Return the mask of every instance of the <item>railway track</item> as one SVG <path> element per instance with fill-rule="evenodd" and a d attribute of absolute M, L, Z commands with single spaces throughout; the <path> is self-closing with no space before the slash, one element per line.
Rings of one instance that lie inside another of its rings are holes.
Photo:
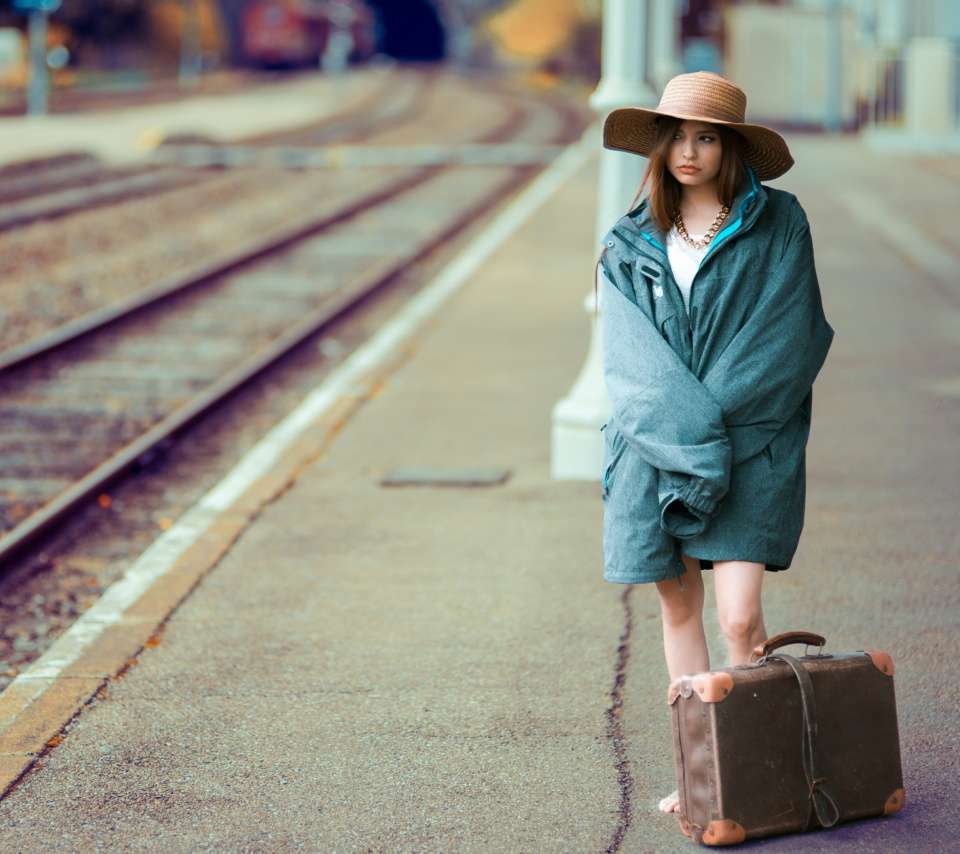
<path fill-rule="evenodd" d="M 95 110 L 112 109 L 178 101 L 184 97 L 185 89 L 175 77 L 161 80 L 104 80 L 98 88 L 52 88 L 49 94 L 48 112 L 52 114 L 85 112 Z M 281 82 L 284 78 L 284 72 L 244 70 L 229 70 L 204 75 L 198 86 L 191 89 L 189 94 L 227 94 L 253 86 Z M 27 105 L 25 92 L 8 92 L 0 105 L 0 116 L 21 116 L 26 113 Z"/>
<path fill-rule="evenodd" d="M 330 169 L 327 190 L 311 215 L 166 280 L 136 288 L 130 298 L 0 354 L 0 374 L 4 403 L 0 418 L 0 562 L 2 569 L 115 481 L 165 449 L 184 430 L 291 350 L 357 306 L 517 188 L 537 167 L 528 162 L 461 164 L 449 157 L 443 165 L 406 164 Z M 388 128 L 366 126 L 366 142 L 382 151 L 422 141 L 423 128 L 429 128 L 431 145 L 453 150 L 467 146 L 542 146 L 546 152 L 579 136 L 583 118 L 566 107 L 492 86 L 475 86 L 462 81 L 439 83 L 418 101 L 416 122 L 406 114 Z M 273 142 L 302 144 L 302 139 L 288 136 Z"/>
<path fill-rule="evenodd" d="M 0 169 L 0 231 L 15 229 L 39 220 L 60 217 L 101 205 L 175 190 L 216 174 L 210 168 L 230 165 L 229 155 L 216 160 L 199 157 L 195 152 L 230 151 L 236 144 L 218 146 L 208 141 L 173 138 L 165 143 L 144 165 L 111 167 L 88 155 L 70 155 Z M 435 74 L 400 72 L 382 75 L 381 84 L 368 98 L 320 122 L 293 130 L 256 137 L 243 142 L 245 148 L 273 149 L 279 146 L 316 147 L 358 141 L 384 127 L 416 120 L 423 106 Z"/>

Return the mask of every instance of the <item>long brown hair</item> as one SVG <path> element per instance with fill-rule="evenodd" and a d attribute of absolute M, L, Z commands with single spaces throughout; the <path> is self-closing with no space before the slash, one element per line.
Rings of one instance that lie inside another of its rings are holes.
<path fill-rule="evenodd" d="M 651 154 L 641 183 L 634 201 L 634 207 L 645 189 L 651 217 L 661 231 L 666 232 L 671 228 L 680 206 L 682 187 L 667 168 L 667 159 L 673 139 L 683 120 L 668 116 L 663 116 L 657 120 L 659 132 L 657 144 Z M 718 178 L 718 195 L 721 205 L 731 205 L 739 187 L 746 177 L 746 171 L 742 161 L 743 141 L 739 134 L 722 126 L 711 125 L 721 141 L 721 163 Z"/>
<path fill-rule="evenodd" d="M 679 210 L 681 197 L 681 186 L 670 173 L 666 165 L 670 145 L 683 120 L 675 117 L 661 116 L 657 121 L 659 132 L 657 144 L 650 156 L 640 185 L 631 205 L 631 210 L 636 207 L 645 189 L 651 216 L 657 227 L 663 232 L 669 231 Z M 721 142 L 721 162 L 718 178 L 718 199 L 722 205 L 732 205 L 737 190 L 748 175 L 742 159 L 744 140 L 738 133 L 722 126 L 710 125 L 716 132 Z M 605 246 L 601 252 L 595 268 L 594 285 L 597 292 L 600 265 L 607 250 Z"/>

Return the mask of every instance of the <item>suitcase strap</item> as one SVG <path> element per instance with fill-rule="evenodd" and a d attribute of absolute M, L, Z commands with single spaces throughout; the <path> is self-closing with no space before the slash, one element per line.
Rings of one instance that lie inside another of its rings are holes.
<path fill-rule="evenodd" d="M 824 828 L 832 827 L 840 820 L 841 812 L 836 795 L 825 785 L 826 778 L 819 776 L 816 757 L 817 726 L 813 685 L 809 675 L 799 660 L 787 654 L 779 653 L 768 658 L 785 662 L 793 671 L 799 682 L 801 696 L 803 717 L 802 752 L 803 765 L 809 789 L 809 809 L 807 821 L 808 829 L 814 814 L 820 826 Z"/>

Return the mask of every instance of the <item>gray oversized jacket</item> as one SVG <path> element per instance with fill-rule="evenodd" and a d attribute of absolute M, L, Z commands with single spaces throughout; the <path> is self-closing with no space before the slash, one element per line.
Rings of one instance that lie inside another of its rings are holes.
<path fill-rule="evenodd" d="M 606 236 L 600 271 L 604 376 L 611 403 L 611 419 L 606 427 L 603 482 L 605 579 L 628 584 L 664 580 L 682 574 L 681 553 L 704 560 L 744 560 L 763 563 L 771 570 L 789 567 L 803 526 L 805 491 L 805 450 L 809 432 L 812 384 L 826 357 L 833 334 L 823 312 L 809 228 L 804 212 L 794 195 L 760 185 L 751 173 L 735 199 L 727 224 L 713 240 L 692 285 L 688 315 L 667 258 L 665 235 L 655 226 L 645 203 L 620 220 Z"/>

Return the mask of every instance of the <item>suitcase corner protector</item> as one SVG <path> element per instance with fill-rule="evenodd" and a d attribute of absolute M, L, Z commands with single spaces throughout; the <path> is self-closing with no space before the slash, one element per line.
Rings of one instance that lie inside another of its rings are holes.
<path fill-rule="evenodd" d="M 731 693 L 735 685 L 734 680 L 730 673 L 724 670 L 714 670 L 687 674 L 673 681 L 668 688 L 667 699 L 668 705 L 674 705 L 680 697 L 687 699 L 696 694 L 702 703 L 714 703 L 722 701 Z"/>
<path fill-rule="evenodd" d="M 864 652 L 871 660 L 876 668 L 883 673 L 890 676 L 894 676 L 894 665 L 891 656 L 885 652 L 877 651 L 865 651 Z"/>
<path fill-rule="evenodd" d="M 722 846 L 738 844 L 744 841 L 746 837 L 746 832 L 744 827 L 735 821 L 727 819 L 711 821 L 703 831 L 702 844 L 709 846 Z"/>
<path fill-rule="evenodd" d="M 905 804 L 905 792 L 903 788 L 899 788 L 886 801 L 883 813 L 885 817 L 896 813 L 902 810 Z"/>
<path fill-rule="evenodd" d="M 699 696 L 703 703 L 713 703 L 722 701 L 731 693 L 734 687 L 734 679 L 728 672 L 721 670 L 717 670 L 696 674 L 692 679 L 692 688 Z"/>

